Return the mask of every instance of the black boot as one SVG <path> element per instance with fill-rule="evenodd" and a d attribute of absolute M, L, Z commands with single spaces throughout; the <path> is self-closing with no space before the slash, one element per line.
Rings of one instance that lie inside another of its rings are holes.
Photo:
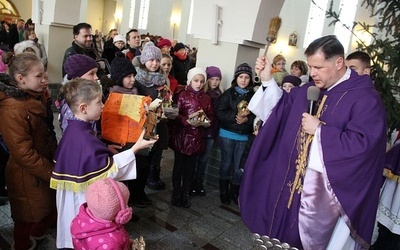
<path fill-rule="evenodd" d="M 177 207 L 181 207 L 182 205 L 182 189 L 181 184 L 179 180 L 173 180 L 173 186 L 172 199 L 171 201 L 172 205 L 176 206 Z"/>
<path fill-rule="evenodd" d="M 182 206 L 182 201 L 181 188 L 179 187 L 174 187 L 173 190 L 172 198 L 171 202 L 173 206 L 180 207 Z"/>
<path fill-rule="evenodd" d="M 229 186 L 229 180 L 219 180 L 220 195 L 220 199 L 223 204 L 228 205 L 230 204 L 229 193 L 228 194 Z"/>
<path fill-rule="evenodd" d="M 181 203 L 182 201 L 182 207 L 186 208 L 190 208 L 191 206 L 190 197 L 189 199 L 189 194 L 187 193 L 183 193 Z"/>
<path fill-rule="evenodd" d="M 235 185 L 231 183 L 230 188 L 230 189 L 229 193 L 230 197 L 235 204 L 238 205 L 238 201 L 239 191 L 240 186 L 239 185 Z"/>
<path fill-rule="evenodd" d="M 156 190 L 160 190 L 165 188 L 165 184 L 160 178 L 160 166 L 150 165 L 150 170 L 146 185 L 151 189 Z"/>

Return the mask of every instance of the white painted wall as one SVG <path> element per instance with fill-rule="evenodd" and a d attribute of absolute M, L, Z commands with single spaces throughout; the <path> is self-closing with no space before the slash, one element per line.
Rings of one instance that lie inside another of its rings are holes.
<path fill-rule="evenodd" d="M 86 18 L 85 22 L 90 23 L 94 32 L 97 28 L 97 30 L 101 31 L 103 27 L 103 16 L 105 5 L 105 1 L 103 0 L 87 0 Z"/>

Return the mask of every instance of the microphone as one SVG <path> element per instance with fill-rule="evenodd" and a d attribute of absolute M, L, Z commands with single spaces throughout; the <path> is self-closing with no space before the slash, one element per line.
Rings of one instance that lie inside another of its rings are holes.
<path fill-rule="evenodd" d="M 309 102 L 308 111 L 309 114 L 311 115 L 315 115 L 315 112 L 314 107 L 317 100 L 318 102 L 320 91 L 320 90 L 318 87 L 314 86 L 310 86 L 307 90 L 307 98 Z"/>

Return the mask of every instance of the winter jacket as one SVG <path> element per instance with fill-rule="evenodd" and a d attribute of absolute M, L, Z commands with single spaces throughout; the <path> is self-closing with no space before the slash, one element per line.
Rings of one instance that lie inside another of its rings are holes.
<path fill-rule="evenodd" d="M 188 116 L 202 109 L 211 122 L 212 125 L 214 118 L 214 114 L 211 102 L 211 98 L 204 91 L 194 92 L 190 86 L 187 86 L 179 90 L 173 95 L 173 101 L 178 105 L 179 113 L 175 120 L 175 126 L 173 134 L 170 139 L 169 147 L 173 150 L 188 155 L 197 155 L 203 153 L 204 149 L 204 135 L 206 128 L 201 126 L 199 127 L 194 127 L 187 122 Z"/>
<path fill-rule="evenodd" d="M 129 235 L 124 228 L 124 226 L 113 221 L 106 221 L 96 218 L 87 211 L 87 203 L 85 203 L 80 206 L 78 215 L 71 221 L 71 232 L 74 249 L 88 249 L 92 250 L 99 249 L 128 250 L 132 249 L 130 244 Z"/>
<path fill-rule="evenodd" d="M 6 175 L 7 185 L 13 220 L 26 223 L 38 222 L 55 210 L 55 192 L 49 188 L 50 177 L 53 169 L 53 157 L 56 147 L 56 141 L 46 123 L 46 115 L 45 98 L 43 98 L 43 94 L 30 91 L 25 91 L 9 84 L 9 80 L 4 78 L 6 76 L 1 74 L 0 91 L 0 131 L 6 144 L 10 151 L 10 157 L 6 167 Z"/>
<path fill-rule="evenodd" d="M 176 79 L 180 85 L 187 85 L 187 76 L 188 72 L 191 68 L 191 66 L 189 58 L 187 58 L 184 60 L 182 60 L 175 56 L 173 56 L 173 61 L 172 74 Z"/>
<path fill-rule="evenodd" d="M 242 100 L 246 100 L 249 104 L 249 102 L 254 93 L 251 89 L 248 93 L 242 95 L 235 91 L 235 87 L 231 87 L 223 93 L 219 98 L 217 104 L 216 111 L 215 109 L 216 116 L 219 122 L 220 128 L 239 134 L 248 135 L 253 133 L 253 123 L 255 116 L 251 112 L 248 116 L 248 121 L 243 124 L 237 124 L 236 121 L 237 110 L 237 106 Z"/>

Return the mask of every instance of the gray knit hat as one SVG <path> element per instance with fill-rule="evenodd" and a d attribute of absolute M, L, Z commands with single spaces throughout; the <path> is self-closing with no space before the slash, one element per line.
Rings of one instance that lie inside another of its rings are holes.
<path fill-rule="evenodd" d="M 155 59 L 161 61 L 162 55 L 161 50 L 157 47 L 155 46 L 153 42 L 147 42 L 144 47 L 142 52 L 141 53 L 140 57 L 140 61 L 143 65 L 144 64 L 149 60 Z"/>

